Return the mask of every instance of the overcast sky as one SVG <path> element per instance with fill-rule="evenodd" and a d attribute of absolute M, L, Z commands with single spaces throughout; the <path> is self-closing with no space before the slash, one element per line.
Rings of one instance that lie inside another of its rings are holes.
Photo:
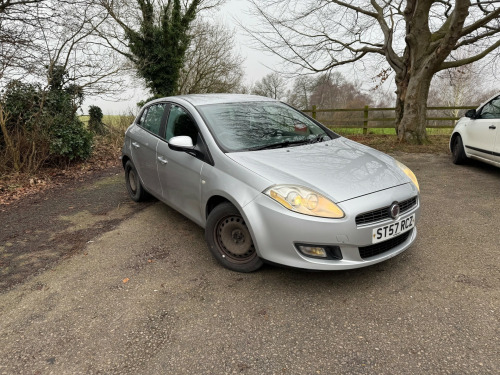
<path fill-rule="evenodd" d="M 244 83 L 249 84 L 254 83 L 272 71 L 269 67 L 275 67 L 281 62 L 276 56 L 268 54 L 250 47 L 250 41 L 239 28 L 237 24 L 238 21 L 247 26 L 252 26 L 254 21 L 249 17 L 247 13 L 249 5 L 246 0 L 228 0 L 221 8 L 218 12 L 214 12 L 213 17 L 215 21 L 221 22 L 229 28 L 234 29 L 235 33 L 236 47 L 239 54 L 245 58 L 244 67 L 245 72 Z M 96 98 L 87 98 L 83 109 L 85 114 L 89 105 L 98 105 L 103 110 L 104 114 L 122 114 L 131 111 L 136 111 L 136 103 L 141 100 L 145 99 L 147 95 L 143 88 L 139 87 L 135 89 L 127 90 L 119 101 L 109 101 Z"/>

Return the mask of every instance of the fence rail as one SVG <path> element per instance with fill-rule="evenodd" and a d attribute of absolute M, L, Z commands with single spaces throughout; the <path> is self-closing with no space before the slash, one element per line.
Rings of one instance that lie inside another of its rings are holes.
<path fill-rule="evenodd" d="M 394 113 L 395 108 L 390 108 L 372 107 L 366 106 L 362 108 L 340 108 L 320 109 L 313 105 L 311 109 L 302 110 L 302 112 L 311 113 L 312 117 L 331 127 L 354 128 L 363 128 L 363 134 L 367 134 L 369 128 L 387 128 L 394 127 L 395 117 Z M 460 111 L 477 108 L 477 106 L 441 106 L 437 107 L 427 107 L 427 111 L 441 111 L 436 115 L 426 117 L 427 123 L 426 128 L 453 128 L 456 121 L 462 116 L 458 116 L 458 111 Z M 392 116 L 387 117 L 383 114 L 382 116 L 374 117 L 376 112 L 388 112 L 392 111 Z M 363 117 L 352 117 L 345 114 L 352 113 L 358 113 L 362 111 Z M 456 114 L 453 116 L 447 116 L 445 111 L 452 111 Z M 385 124 L 388 122 L 392 122 L 392 124 Z M 446 125 L 445 121 L 450 123 Z"/>

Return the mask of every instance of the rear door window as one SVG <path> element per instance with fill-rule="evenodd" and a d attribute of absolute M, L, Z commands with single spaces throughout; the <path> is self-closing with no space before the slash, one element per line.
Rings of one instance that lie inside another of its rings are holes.
<path fill-rule="evenodd" d="M 150 132 L 156 135 L 160 135 L 161 125 L 164 112 L 167 103 L 159 103 L 148 107 L 141 117 L 140 123 L 139 125 Z"/>

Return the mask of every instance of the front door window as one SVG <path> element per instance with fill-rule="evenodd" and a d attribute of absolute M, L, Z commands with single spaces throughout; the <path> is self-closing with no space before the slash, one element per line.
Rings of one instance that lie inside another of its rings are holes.
<path fill-rule="evenodd" d="M 189 136 L 192 140 L 194 146 L 197 142 L 198 131 L 197 126 L 188 114 L 184 109 L 175 105 L 171 108 L 167 124 L 166 133 L 166 140 L 169 141 L 171 137 L 178 136 Z"/>

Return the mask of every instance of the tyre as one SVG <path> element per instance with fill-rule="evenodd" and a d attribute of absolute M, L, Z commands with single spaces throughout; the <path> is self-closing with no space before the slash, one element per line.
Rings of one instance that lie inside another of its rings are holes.
<path fill-rule="evenodd" d="M 465 164 L 467 160 L 467 157 L 464 150 L 463 143 L 461 138 L 458 134 L 454 139 L 453 141 L 452 156 L 453 163 L 458 165 L 463 164 Z"/>
<path fill-rule="evenodd" d="M 209 248 L 212 254 L 220 264 L 229 269 L 238 272 L 252 272 L 257 270 L 263 265 L 263 261 L 257 255 L 251 235 L 243 218 L 235 206 L 229 203 L 222 203 L 214 208 L 208 216 L 207 224 L 205 230 L 205 237 Z"/>
<path fill-rule="evenodd" d="M 141 183 L 137 172 L 133 164 L 130 160 L 125 163 L 125 181 L 127 190 L 131 199 L 137 202 L 143 201 L 147 199 L 149 195 L 148 194 L 143 187 Z"/>

